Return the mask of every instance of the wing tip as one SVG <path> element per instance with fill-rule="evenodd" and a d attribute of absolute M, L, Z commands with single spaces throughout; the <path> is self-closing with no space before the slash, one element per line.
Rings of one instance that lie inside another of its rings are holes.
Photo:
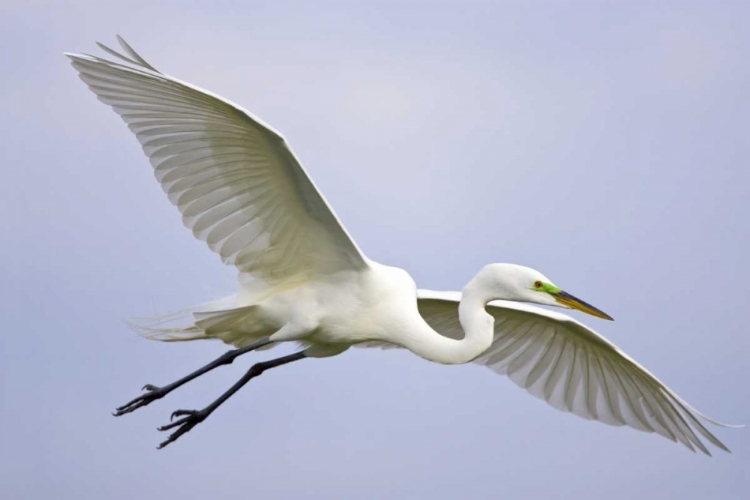
<path fill-rule="evenodd" d="M 681 405 L 691 412 L 695 414 L 705 421 L 719 427 L 730 428 L 744 428 L 746 424 L 730 424 L 718 421 L 710 417 L 698 410 L 683 399 L 678 396 L 670 390 L 669 391 L 670 395 L 676 399 Z"/>
<path fill-rule="evenodd" d="M 161 75 L 162 73 L 144 59 L 125 41 L 123 37 L 117 34 L 116 37 L 119 44 L 124 52 L 124 54 L 112 49 L 101 42 L 95 41 L 96 45 L 104 52 L 133 66 L 139 69 L 153 72 Z M 102 62 L 106 64 L 115 64 L 111 61 L 86 54 L 82 54 L 67 52 L 63 52 L 64 55 L 74 61 L 87 61 Z"/>

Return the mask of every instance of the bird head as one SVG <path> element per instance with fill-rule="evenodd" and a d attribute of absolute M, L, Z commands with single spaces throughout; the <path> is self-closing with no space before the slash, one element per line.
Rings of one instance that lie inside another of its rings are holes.
<path fill-rule="evenodd" d="M 579 310 L 585 313 L 604 319 L 613 320 L 613 318 L 597 308 L 566 292 L 556 285 L 548 278 L 537 270 L 528 267 L 512 264 L 489 264 L 479 275 L 483 281 L 488 280 L 485 284 L 486 287 L 493 290 L 496 297 L 505 300 L 533 303 Z"/>

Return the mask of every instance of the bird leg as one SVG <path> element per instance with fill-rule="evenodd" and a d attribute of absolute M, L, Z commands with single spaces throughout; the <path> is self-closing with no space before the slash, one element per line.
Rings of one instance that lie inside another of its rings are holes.
<path fill-rule="evenodd" d="M 175 389 L 196 378 L 220 366 L 230 364 L 238 357 L 246 353 L 267 345 L 273 342 L 269 340 L 264 339 L 243 348 L 232 350 L 227 352 L 212 362 L 206 365 L 182 378 L 170 384 L 160 387 L 151 384 L 147 384 L 142 388 L 148 392 L 117 408 L 113 415 L 120 416 L 133 411 L 163 397 Z"/>
<path fill-rule="evenodd" d="M 260 375 L 266 370 L 305 358 L 304 351 L 263 362 L 257 363 L 250 368 L 243 377 L 239 380 L 228 390 L 213 402 L 201 410 L 178 410 L 172 413 L 171 420 L 177 417 L 183 417 L 166 425 L 159 427 L 158 431 L 166 431 L 177 427 L 176 431 L 169 435 L 168 439 L 162 442 L 157 448 L 160 449 L 175 441 L 181 436 L 206 419 L 209 415 L 253 378 Z"/>

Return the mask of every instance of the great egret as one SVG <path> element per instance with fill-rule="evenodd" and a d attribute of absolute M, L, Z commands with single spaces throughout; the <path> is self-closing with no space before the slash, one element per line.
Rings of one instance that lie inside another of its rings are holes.
<path fill-rule="evenodd" d="M 424 359 L 443 364 L 477 363 L 485 365 L 558 409 L 613 425 L 626 425 L 647 432 L 654 432 L 710 455 L 696 432 L 719 448 L 730 451 L 700 423 L 699 417 L 721 426 L 693 408 L 612 343 L 569 316 L 519 302 L 576 309 L 607 320 L 612 317 L 565 292 L 537 270 L 510 264 L 490 264 L 483 268 L 460 293 L 419 290 L 407 272 L 368 260 L 345 230 L 281 135 L 246 110 L 216 95 L 159 72 L 118 36 L 124 55 L 100 44 L 102 49 L 125 64 L 89 55 L 65 53 L 90 89 L 121 116 L 136 135 L 170 201 L 179 208 L 185 225 L 227 264 L 236 266 L 241 276 L 237 295 L 196 308 L 187 326 L 149 330 L 153 338 L 168 341 L 219 339 L 237 348 L 177 382 L 161 387 L 145 385 L 146 392 L 116 410 L 117 417 L 153 402 L 187 382 L 250 351 L 284 342 L 300 342 L 306 347 L 300 352 L 254 365 L 234 386 L 203 410 L 175 410 L 170 423 L 158 429 L 175 431 L 159 446 L 164 447 L 200 423 L 248 381 L 268 369 L 305 358 L 320 358 L 341 354 L 352 346 L 405 348 Z"/>

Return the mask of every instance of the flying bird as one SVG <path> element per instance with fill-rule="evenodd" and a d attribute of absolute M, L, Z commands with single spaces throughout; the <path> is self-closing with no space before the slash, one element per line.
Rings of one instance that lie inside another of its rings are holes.
<path fill-rule="evenodd" d="M 66 53 L 79 75 L 98 98 L 119 114 L 138 139 L 165 193 L 182 214 L 184 224 L 228 265 L 236 266 L 240 274 L 237 294 L 193 309 L 186 324 L 169 328 L 154 326 L 147 329 L 150 337 L 167 342 L 218 339 L 235 347 L 214 361 L 167 386 L 146 385 L 142 394 L 116 410 L 115 416 L 127 414 L 161 398 L 182 385 L 246 353 L 290 341 L 303 345 L 299 352 L 254 364 L 239 381 L 212 403 L 200 410 L 177 410 L 161 431 L 172 431 L 159 447 L 163 449 L 210 416 L 217 408 L 253 378 L 270 369 L 308 358 L 323 358 L 342 354 L 351 347 L 404 348 L 424 359 L 445 365 L 470 363 L 483 364 L 558 409 L 589 419 L 659 434 L 710 455 L 701 437 L 722 450 L 729 451 L 700 421 L 726 426 L 703 415 L 607 339 L 569 316 L 529 304 L 576 309 L 609 321 L 612 317 L 561 289 L 541 272 L 515 264 L 488 264 L 459 292 L 421 291 L 406 271 L 369 260 L 346 231 L 281 134 L 249 112 L 223 98 L 160 72 L 118 36 L 122 53 L 99 44 L 115 61 L 90 55 Z"/>

